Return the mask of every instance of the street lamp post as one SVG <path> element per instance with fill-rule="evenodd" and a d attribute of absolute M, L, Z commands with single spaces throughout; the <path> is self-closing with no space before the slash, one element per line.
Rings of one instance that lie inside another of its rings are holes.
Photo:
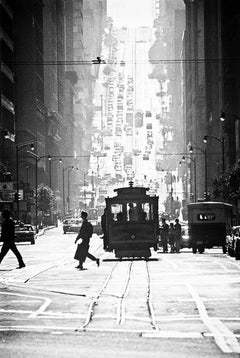
<path fill-rule="evenodd" d="M 16 195 L 15 199 L 17 204 L 17 220 L 19 220 L 19 151 L 23 148 L 27 146 L 31 146 L 31 150 L 34 150 L 34 145 L 32 141 L 28 141 L 23 143 L 17 144 L 16 145 Z"/>
<path fill-rule="evenodd" d="M 182 160 L 184 163 L 186 158 L 191 160 L 193 162 L 194 170 L 194 200 L 196 203 L 197 199 L 197 182 L 196 167 L 196 157 L 193 157 L 193 158 L 190 156 L 184 156 L 183 155 Z"/>
<path fill-rule="evenodd" d="M 240 116 L 238 115 L 233 114 L 224 112 L 221 112 L 220 116 L 219 120 L 220 118 L 220 121 L 224 122 L 228 116 L 233 118 L 235 120 L 240 120 Z"/>
<path fill-rule="evenodd" d="M 52 174 L 51 176 L 52 169 L 51 171 L 52 167 L 52 163 L 56 161 L 57 161 L 61 164 L 62 163 L 62 159 L 61 158 L 57 159 L 59 158 L 52 159 L 52 156 L 50 155 L 48 155 L 49 165 L 49 187 L 52 188 Z"/>
<path fill-rule="evenodd" d="M 68 205 L 68 213 L 70 209 L 70 180 L 69 175 L 70 177 L 70 172 L 75 168 L 77 170 L 79 169 L 77 168 L 76 168 L 72 165 L 70 165 L 62 169 L 62 173 L 63 185 L 63 216 L 65 216 L 65 211 L 66 213 L 65 206 L 65 176 L 64 174 L 67 169 L 68 171 L 68 197 L 67 201 Z"/>
<path fill-rule="evenodd" d="M 78 168 L 73 167 L 70 169 L 68 169 L 68 201 L 67 199 L 68 207 L 68 211 L 70 214 L 70 207 L 71 209 L 70 200 L 70 196 L 71 198 L 70 193 L 70 174 L 72 170 L 76 169 L 78 172 Z"/>
<path fill-rule="evenodd" d="M 207 202 L 208 192 L 208 186 L 207 179 L 208 181 L 207 170 L 207 154 L 206 147 L 204 150 L 198 147 L 189 146 L 191 147 L 189 149 L 190 153 L 193 153 L 193 149 L 197 149 L 198 150 L 204 154 L 205 171 L 205 186 L 206 200 Z"/>
<path fill-rule="evenodd" d="M 69 169 L 70 168 L 74 169 L 73 168 L 73 166 L 71 165 L 65 168 L 62 168 L 62 172 L 63 186 L 63 216 L 65 216 L 65 177 L 64 175 L 65 171 Z"/>
<path fill-rule="evenodd" d="M 38 233 L 38 209 L 37 211 L 38 203 L 38 191 L 37 193 L 38 185 L 38 162 L 43 158 L 47 158 L 50 156 L 40 156 L 35 153 L 28 151 L 28 153 L 32 155 L 35 159 L 35 223 L 36 233 Z"/>
<path fill-rule="evenodd" d="M 222 172 L 225 173 L 225 138 L 223 137 L 220 139 L 214 136 L 205 135 L 202 142 L 207 143 L 208 138 L 214 139 L 218 141 L 220 144 L 221 142 L 222 150 Z"/>

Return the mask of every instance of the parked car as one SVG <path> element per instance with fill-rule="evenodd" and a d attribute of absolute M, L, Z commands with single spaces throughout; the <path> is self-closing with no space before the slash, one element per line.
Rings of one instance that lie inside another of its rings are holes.
<path fill-rule="evenodd" d="M 231 257 L 235 257 L 237 258 L 240 254 L 240 226 L 233 226 L 231 231 L 227 237 L 226 242 L 227 248 L 227 252 Z"/>
<path fill-rule="evenodd" d="M 15 224 L 15 242 L 27 242 L 29 241 L 32 245 L 35 244 L 35 231 L 32 225 L 28 224 L 21 223 L 19 224 Z"/>
<path fill-rule="evenodd" d="M 82 220 L 81 218 L 67 218 L 63 220 L 63 233 L 66 234 L 68 232 L 79 232 L 80 226 L 81 228 Z"/>

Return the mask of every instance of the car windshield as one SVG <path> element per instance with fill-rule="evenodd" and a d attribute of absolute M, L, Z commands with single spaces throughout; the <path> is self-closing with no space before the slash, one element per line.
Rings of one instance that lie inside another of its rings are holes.
<path fill-rule="evenodd" d="M 81 224 L 81 219 L 75 219 L 71 220 L 71 225 L 77 225 Z"/>
<path fill-rule="evenodd" d="M 33 231 L 33 228 L 30 226 L 22 225 L 24 226 L 21 225 L 19 226 L 15 226 L 15 230 L 18 231 Z"/>

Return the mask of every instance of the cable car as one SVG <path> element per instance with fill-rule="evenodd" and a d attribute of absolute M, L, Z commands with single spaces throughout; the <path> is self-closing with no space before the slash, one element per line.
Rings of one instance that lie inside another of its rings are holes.
<path fill-rule="evenodd" d="M 130 187 L 128 187 L 113 189 L 118 194 L 113 197 L 105 199 L 106 203 L 106 227 L 108 246 L 107 251 L 114 251 L 116 257 L 120 259 L 127 257 L 138 257 L 148 259 L 151 255 L 151 248 L 157 251 L 159 222 L 158 215 L 158 196 L 151 196 L 147 194 L 148 188 L 140 187 L 134 187 L 132 182 L 130 182 Z"/>

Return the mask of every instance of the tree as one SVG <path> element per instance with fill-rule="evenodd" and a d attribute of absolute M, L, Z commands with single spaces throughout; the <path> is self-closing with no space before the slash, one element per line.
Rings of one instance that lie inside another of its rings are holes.
<path fill-rule="evenodd" d="M 238 160 L 238 162 L 234 164 L 232 168 L 229 169 L 225 174 L 220 176 L 217 178 L 212 182 L 213 190 L 213 197 L 217 200 L 227 202 L 233 205 L 234 210 L 237 218 L 238 216 L 238 203 L 240 199 L 240 160 Z"/>
<path fill-rule="evenodd" d="M 228 172 L 223 175 L 220 176 L 214 180 L 212 184 L 213 186 L 213 194 L 214 198 L 218 200 L 222 200 L 230 203 L 236 205 L 240 199 L 240 160 L 238 160 Z"/>
<path fill-rule="evenodd" d="M 54 205 L 54 194 L 51 188 L 42 184 L 38 185 L 37 194 L 38 209 L 44 214 L 50 213 Z"/>

